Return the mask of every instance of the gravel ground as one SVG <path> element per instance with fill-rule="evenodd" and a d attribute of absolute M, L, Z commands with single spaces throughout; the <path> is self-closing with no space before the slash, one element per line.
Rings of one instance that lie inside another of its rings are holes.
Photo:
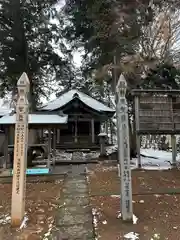
<path fill-rule="evenodd" d="M 174 169 L 170 170 L 165 170 L 161 171 L 153 170 L 132 170 L 132 183 L 133 193 L 135 194 L 158 193 L 162 191 L 170 191 L 174 189 L 180 189 L 180 170 Z M 93 165 L 88 169 L 90 184 L 90 192 L 92 195 L 107 194 L 119 194 L 120 190 L 120 180 L 118 176 L 117 167 L 113 166 Z"/>
<path fill-rule="evenodd" d="M 26 200 L 26 210 L 28 219 L 27 223 L 27 227 L 21 230 L 17 229 L 12 229 L 10 223 L 11 200 L 11 196 L 12 184 L 0 184 L 0 240 L 34 240 L 47 239 L 46 237 L 49 235 L 54 226 L 54 220 L 56 213 L 57 209 L 59 206 L 59 201 L 62 185 L 62 181 L 57 181 L 49 183 L 27 183 Z"/>
<path fill-rule="evenodd" d="M 163 240 L 167 239 L 180 240 L 180 230 L 180 194 L 170 194 L 170 192 L 180 192 L 180 170 L 152 171 L 143 171 L 133 170 L 132 173 L 133 197 L 133 206 L 134 214 L 138 219 L 136 224 L 126 224 L 117 216 L 120 212 L 120 199 L 119 195 L 120 191 L 120 181 L 117 175 L 117 168 L 113 166 L 107 166 L 99 165 L 89 167 L 88 171 L 89 189 L 91 197 L 91 203 L 94 214 L 94 222 L 96 227 L 97 239 L 107 240 L 128 239 L 124 236 L 129 233 L 134 232 L 137 234 L 137 238 L 132 238 L 142 240 L 159 239 Z M 160 194 L 161 191 L 165 194 Z M 157 238 L 152 238 L 154 236 Z"/>

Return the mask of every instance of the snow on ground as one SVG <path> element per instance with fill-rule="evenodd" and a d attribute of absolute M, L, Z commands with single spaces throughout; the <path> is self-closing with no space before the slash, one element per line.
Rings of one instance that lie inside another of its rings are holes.
<path fill-rule="evenodd" d="M 171 167 L 170 163 L 165 160 L 161 158 L 156 159 L 148 157 L 141 157 L 141 160 L 142 168 L 148 170 L 166 170 L 171 168 Z M 135 158 L 131 160 L 131 168 L 133 169 L 137 167 L 137 158 Z"/>
<path fill-rule="evenodd" d="M 141 149 L 141 158 L 142 168 L 150 170 L 163 170 L 171 168 L 172 158 L 172 152 L 163 151 L 159 150 L 155 150 L 151 148 L 149 149 Z M 117 145 L 113 145 L 115 146 L 107 147 L 107 154 L 109 155 L 112 153 L 117 151 Z M 137 158 L 133 158 L 131 161 L 131 168 L 136 168 L 137 166 Z M 178 153 L 177 156 L 177 160 L 178 166 L 180 163 L 180 153 Z"/>
<path fill-rule="evenodd" d="M 141 154 L 144 156 L 141 156 L 141 160 L 142 166 L 144 169 L 153 170 L 163 170 L 171 168 L 172 158 L 172 152 L 160 151 L 161 150 L 147 149 L 141 149 Z M 177 163 L 179 163 L 180 161 L 180 155 L 178 152 L 177 157 Z M 137 159 L 133 159 L 132 162 L 137 162 Z"/>
<path fill-rule="evenodd" d="M 66 161 L 64 160 L 71 161 L 72 159 L 72 153 L 67 152 L 62 150 L 56 150 L 56 154 L 55 159 L 57 161 L 63 161 L 61 160 Z M 80 159 L 86 161 L 93 159 L 95 159 L 99 157 L 100 153 L 101 152 L 97 151 L 87 152 L 88 153 L 81 151 L 83 152 L 75 152 L 77 155 L 81 153 L 82 153 L 81 156 L 82 157 L 78 159 Z"/>
<path fill-rule="evenodd" d="M 134 232 L 131 232 L 124 235 L 125 240 L 126 239 L 133 240 L 138 240 L 139 238 L 139 234 L 138 234 Z"/>
<path fill-rule="evenodd" d="M 141 149 L 141 154 L 147 157 L 155 158 L 159 159 L 168 160 L 166 161 L 171 161 L 172 159 L 172 152 L 169 152 L 160 150 L 156 150 L 149 148 L 151 149 Z M 178 152 L 177 156 L 177 160 L 180 159 L 180 155 Z"/>

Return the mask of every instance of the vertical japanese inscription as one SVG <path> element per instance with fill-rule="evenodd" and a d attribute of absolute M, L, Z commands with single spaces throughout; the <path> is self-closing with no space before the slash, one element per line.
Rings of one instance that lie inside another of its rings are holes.
<path fill-rule="evenodd" d="M 117 121 L 119 125 L 118 129 L 118 133 L 119 139 L 118 146 L 119 160 L 121 168 L 121 205 L 122 219 L 125 221 L 132 221 L 133 217 L 132 200 L 132 191 L 131 174 L 130 159 L 129 138 L 129 130 L 128 111 L 127 102 L 125 97 L 127 84 L 125 79 L 123 75 L 121 75 L 117 85 L 116 91 L 117 91 L 118 98 L 117 107 Z"/>
<path fill-rule="evenodd" d="M 16 176 L 16 194 L 20 194 L 20 190 L 19 192 L 20 186 L 20 180 L 21 162 L 22 157 L 23 159 L 24 153 L 25 141 L 24 137 L 25 137 L 26 124 L 24 122 L 25 107 L 20 106 L 19 109 L 19 113 L 17 110 L 17 117 L 16 115 L 17 122 L 15 131 L 16 133 L 16 149 L 15 147 L 16 153 L 15 153 L 17 161 L 15 176 Z"/>
<path fill-rule="evenodd" d="M 28 103 L 27 96 L 29 89 L 29 81 L 27 76 L 24 72 L 18 82 L 18 97 L 16 109 L 15 135 L 14 148 L 14 158 L 13 177 L 12 198 L 11 219 L 13 227 L 19 226 L 24 216 L 25 210 L 25 199 L 26 179 L 26 175 L 27 153 L 28 130 Z"/>
<path fill-rule="evenodd" d="M 130 161 L 128 151 L 129 151 L 128 146 L 128 140 L 126 135 L 127 133 L 126 124 L 123 124 L 122 122 L 122 136 L 124 136 L 123 146 L 124 150 L 124 160 L 123 165 L 124 163 L 123 181 L 124 186 L 123 188 L 125 193 L 124 197 L 125 201 L 125 205 L 127 213 L 130 213 L 131 209 L 130 208 L 130 204 L 131 194 L 132 194 L 130 190 L 131 186 L 131 176 Z"/>

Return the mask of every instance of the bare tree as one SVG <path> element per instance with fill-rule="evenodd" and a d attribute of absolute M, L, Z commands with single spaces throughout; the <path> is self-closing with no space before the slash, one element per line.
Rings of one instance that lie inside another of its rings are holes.
<path fill-rule="evenodd" d="M 180 31 L 180 11 L 179 9 L 175 10 L 167 4 L 167 5 L 160 9 L 160 8 L 155 10 L 155 14 L 154 21 L 147 26 L 142 29 L 143 33 L 140 39 L 140 54 L 143 59 L 153 59 L 157 61 L 157 62 L 168 61 L 174 63 L 175 59 L 175 57 L 180 50 L 180 37 L 178 36 Z M 152 60 L 152 64 L 154 63 Z"/>

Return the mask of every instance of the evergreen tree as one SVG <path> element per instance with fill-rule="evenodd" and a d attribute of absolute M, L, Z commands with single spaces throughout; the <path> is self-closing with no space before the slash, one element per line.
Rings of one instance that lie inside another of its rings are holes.
<path fill-rule="evenodd" d="M 179 82 L 180 76 L 180 70 L 173 66 L 172 64 L 168 63 L 161 63 L 154 68 L 149 70 L 149 72 L 147 76 L 142 82 L 141 87 L 145 88 L 149 88 L 170 89 L 179 89 L 180 87 L 180 80 Z"/>
<path fill-rule="evenodd" d="M 0 67 L 1 65 L 0 74 L 0 93 L 2 98 L 6 93 L 12 91 L 15 95 L 17 81 L 22 72 L 26 72 L 30 81 L 30 100 L 32 109 L 34 109 L 39 101 L 40 97 L 46 95 L 45 89 L 51 89 L 53 85 L 54 76 L 58 75 L 58 80 L 60 81 L 68 76 L 68 71 L 71 67 L 71 62 L 65 46 L 61 40 L 61 25 L 54 24 L 51 20 L 55 19 L 57 14 L 55 6 L 58 0 L 48 0 L 44 1 L 40 0 L 1 0 L 0 3 L 1 6 L 0 11 Z M 62 53 L 62 57 L 53 50 L 52 43 L 58 43 L 61 47 L 60 52 Z"/>
<path fill-rule="evenodd" d="M 95 1 L 89 0 L 85 1 L 81 0 L 67 0 L 64 9 L 66 15 L 69 20 L 70 24 L 66 27 L 65 32 L 67 39 L 74 45 L 78 46 L 83 46 L 85 50 L 85 54 L 84 57 L 86 61 L 86 66 L 88 70 L 96 69 L 107 64 L 113 63 L 113 57 L 117 55 L 119 59 L 123 56 L 134 54 L 138 47 L 137 42 L 141 35 L 141 30 L 142 26 L 147 24 L 153 19 L 153 11 L 148 0 L 144 1 L 135 1 L 115 0 L 114 1 L 104 0 Z"/>

